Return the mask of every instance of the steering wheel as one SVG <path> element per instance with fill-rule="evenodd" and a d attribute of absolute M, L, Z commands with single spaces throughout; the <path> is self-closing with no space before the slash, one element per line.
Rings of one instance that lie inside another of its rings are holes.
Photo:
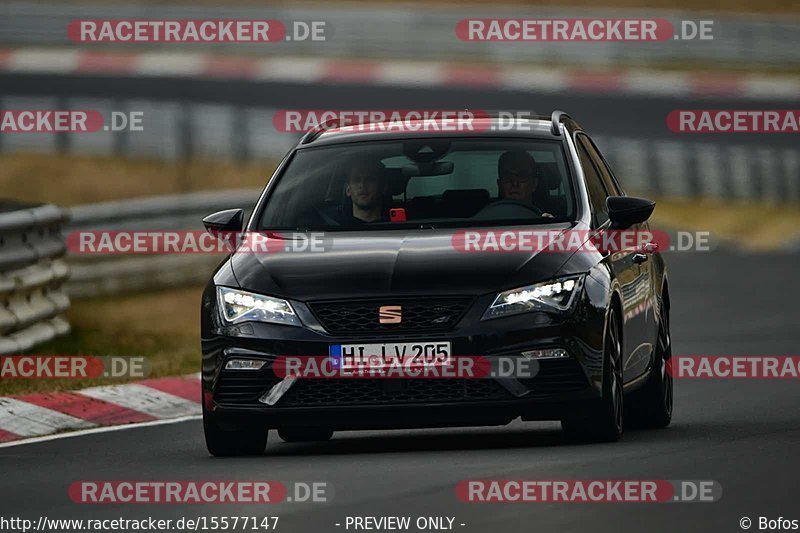
<path fill-rule="evenodd" d="M 538 217 L 542 216 L 542 211 L 535 206 L 529 203 L 517 200 L 509 199 L 504 199 L 492 203 L 486 206 L 476 213 L 472 218 L 477 219 L 508 218 L 529 218 L 532 213 Z"/>

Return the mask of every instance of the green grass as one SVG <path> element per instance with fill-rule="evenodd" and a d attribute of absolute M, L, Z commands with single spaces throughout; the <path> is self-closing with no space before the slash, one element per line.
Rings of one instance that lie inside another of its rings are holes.
<path fill-rule="evenodd" d="M 713 237 L 735 243 L 739 247 L 753 251 L 767 251 L 779 249 L 784 243 L 800 241 L 800 207 L 797 203 L 779 204 L 758 201 L 746 202 L 725 202 L 717 200 L 684 200 L 664 198 L 657 200 L 657 204 L 651 220 L 655 227 L 692 231 L 709 231 Z"/>
<path fill-rule="evenodd" d="M 200 371 L 199 309 L 202 287 L 193 287 L 112 297 L 74 301 L 67 315 L 73 331 L 68 335 L 37 347 L 31 352 L 37 355 L 138 356 L 143 356 L 148 359 L 153 377 L 189 374 Z M 98 379 L 13 379 L 0 381 L 0 395 L 78 389 L 101 384 L 122 383 L 130 379 Z"/>
<path fill-rule="evenodd" d="M 208 160 L 197 160 L 185 164 L 147 159 L 131 159 L 97 156 L 74 156 L 43 154 L 11 153 L 0 155 L 0 196 L 26 201 L 47 202 L 68 206 L 128 198 L 218 189 L 259 188 L 265 186 L 277 163 L 271 161 L 240 164 Z"/>

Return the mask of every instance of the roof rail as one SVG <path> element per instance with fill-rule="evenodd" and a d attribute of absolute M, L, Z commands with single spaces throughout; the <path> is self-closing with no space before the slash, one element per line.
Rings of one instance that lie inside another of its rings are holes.
<path fill-rule="evenodd" d="M 300 142 L 300 144 L 306 144 L 310 143 L 315 139 L 322 133 L 327 130 L 333 127 L 337 127 L 339 124 L 339 118 L 330 118 L 316 125 L 307 132 L 305 133 Z"/>
<path fill-rule="evenodd" d="M 352 125 L 346 122 L 343 125 L 341 119 L 337 117 L 333 117 L 317 124 L 304 134 L 299 144 L 303 145 L 311 143 L 321 134 L 330 129 Z M 508 111 L 498 110 L 484 111 L 476 111 L 476 118 L 481 119 L 486 119 L 505 118 Z M 558 127 L 558 122 L 561 117 L 572 118 L 565 112 L 558 110 L 552 112 L 551 118 L 552 124 L 551 130 L 554 135 L 560 135 L 560 131 Z M 529 119 L 534 120 L 546 120 L 546 116 L 540 116 L 531 112 Z M 464 109 L 460 111 L 473 112 L 469 109 Z"/>
<path fill-rule="evenodd" d="M 552 134 L 559 136 L 561 135 L 559 126 L 561 118 L 572 118 L 570 115 L 563 111 L 559 110 L 554 110 L 551 115 L 551 130 Z"/>

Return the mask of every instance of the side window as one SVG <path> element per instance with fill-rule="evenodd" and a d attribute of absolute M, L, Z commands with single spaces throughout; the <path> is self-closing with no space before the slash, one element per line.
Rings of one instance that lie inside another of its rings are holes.
<path fill-rule="evenodd" d="M 605 186 L 610 195 L 619 196 L 624 195 L 614 178 L 612 173 L 606 164 L 599 151 L 589 137 L 581 133 L 578 137 L 581 143 L 587 151 L 599 172 Z"/>
<path fill-rule="evenodd" d="M 601 180 L 600 175 L 583 143 L 580 134 L 577 138 L 579 142 L 576 143 L 577 150 L 585 178 L 585 181 L 593 214 L 594 223 L 598 226 L 604 224 L 608 219 L 608 211 L 606 205 L 606 199 L 608 194 Z"/>

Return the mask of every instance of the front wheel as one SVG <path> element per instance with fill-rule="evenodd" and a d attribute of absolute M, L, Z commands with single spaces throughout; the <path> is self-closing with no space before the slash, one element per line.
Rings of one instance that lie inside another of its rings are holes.
<path fill-rule="evenodd" d="M 670 424 L 673 410 L 673 378 L 669 369 L 672 355 L 668 305 L 665 301 L 661 307 L 659 325 L 658 340 L 654 352 L 654 363 L 647 381 L 643 387 L 630 395 L 628 399 L 628 414 L 627 419 L 631 427 L 653 429 L 666 427 Z"/>
<path fill-rule="evenodd" d="M 208 451 L 213 456 L 234 456 L 261 455 L 265 450 L 268 438 L 268 429 L 262 427 L 227 429 L 222 429 L 203 407 L 203 424 L 206 443 Z"/>
<path fill-rule="evenodd" d="M 562 419 L 562 429 L 570 439 L 583 442 L 613 442 L 619 440 L 623 431 L 624 410 L 623 403 L 624 398 L 623 391 L 621 356 L 622 351 L 620 330 L 617 316 L 615 312 L 611 310 L 606 326 L 604 345 L 603 393 L 601 399 L 589 405 L 582 406 Z"/>

